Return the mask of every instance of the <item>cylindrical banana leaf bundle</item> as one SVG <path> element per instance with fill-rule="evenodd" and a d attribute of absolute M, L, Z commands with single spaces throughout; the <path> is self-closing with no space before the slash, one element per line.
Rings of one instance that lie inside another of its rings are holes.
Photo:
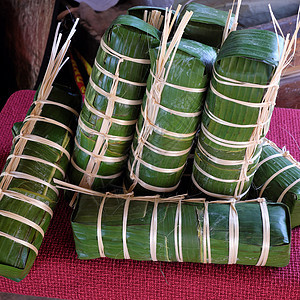
<path fill-rule="evenodd" d="M 220 48 L 222 41 L 223 34 L 227 21 L 228 16 L 228 12 L 223 11 L 197 3 L 191 3 L 186 5 L 179 17 L 179 21 L 183 15 L 187 11 L 192 11 L 193 14 L 185 30 L 183 37 L 189 39 L 194 40 L 213 47 Z M 229 30 L 234 22 L 235 14 L 230 19 L 229 26 Z"/>
<path fill-rule="evenodd" d="M 265 197 L 267 200 L 285 203 L 289 207 L 291 215 L 291 222 L 292 228 L 300 225 L 300 165 L 290 154 L 285 148 L 281 149 L 274 143 L 266 139 L 265 140 L 262 149 L 260 160 L 252 184 L 254 192 L 261 197 Z"/>
<path fill-rule="evenodd" d="M 69 162 L 71 148 L 73 143 L 72 130 L 76 128 L 75 122 L 79 112 L 82 100 L 81 96 L 70 93 L 65 88 L 54 86 L 47 100 L 35 99 L 23 123 L 14 128 L 15 137 L 10 154 L 0 177 L 0 275 L 19 281 L 27 275 L 34 262 L 46 231 L 53 214 L 54 209 L 58 201 L 59 192 L 54 183 L 54 179 L 64 179 Z"/>
<path fill-rule="evenodd" d="M 153 43 L 157 47 L 159 39 L 159 32 L 156 28 L 133 16 L 125 15 L 117 18 L 105 33 L 101 41 L 86 91 L 84 105 L 80 115 L 75 140 L 75 146 L 71 162 L 71 167 L 69 178 L 72 183 L 97 190 L 107 187 L 111 183 L 115 182 L 121 175 L 127 157 L 127 153 L 132 140 L 136 122 L 139 114 L 143 96 L 145 91 L 147 78 L 149 74 L 150 65 L 149 54 L 149 48 Z"/>
<path fill-rule="evenodd" d="M 278 84 L 280 77 L 280 70 L 276 68 L 278 64 L 283 45 L 283 39 L 268 31 L 248 29 L 230 33 L 219 53 L 214 68 L 212 78 L 204 107 L 195 157 L 192 179 L 197 189 L 209 196 L 215 198 L 240 199 L 246 196 L 251 184 L 261 152 L 261 143 L 268 130 L 278 88 Z"/>
<path fill-rule="evenodd" d="M 217 55 L 213 48 L 191 40 L 181 39 L 175 55 L 169 57 L 164 68 L 168 73 L 167 78 L 160 78 L 159 59 L 162 46 L 150 50 L 151 66 L 151 71 L 148 81 L 147 89 L 142 106 L 142 112 L 139 119 L 129 158 L 126 186 L 129 191 L 134 189 L 135 193 L 147 190 L 154 192 L 171 192 L 177 188 L 189 154 L 198 125 L 204 97 L 211 69 Z M 149 127 L 152 132 L 148 133 Z"/>
<path fill-rule="evenodd" d="M 157 197 L 132 197 L 132 195 L 122 195 L 104 194 L 100 196 L 95 196 L 81 194 L 71 218 L 73 232 L 78 259 L 93 259 L 101 257 L 107 257 L 117 259 L 147 260 L 173 262 L 187 262 L 227 264 L 260 265 L 283 267 L 289 263 L 290 243 L 290 224 L 288 208 L 284 204 L 267 202 L 263 199 L 236 202 L 224 201 L 215 201 L 207 202 L 203 199 L 190 199 L 184 200 L 180 196 L 164 199 Z"/>

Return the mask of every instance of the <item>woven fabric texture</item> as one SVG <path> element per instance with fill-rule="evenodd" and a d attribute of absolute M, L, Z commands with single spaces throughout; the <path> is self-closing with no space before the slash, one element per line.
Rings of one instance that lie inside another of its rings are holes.
<path fill-rule="evenodd" d="M 279 299 L 300 300 L 300 227 L 296 228 L 292 232 L 291 264 L 284 268 L 256 267 L 232 265 L 209 265 L 190 263 L 139 262 L 130 260 L 97 259 L 92 261 L 81 261 L 77 259 L 70 224 L 71 209 L 62 200 L 56 209 L 55 215 L 45 237 L 38 257 L 28 276 L 18 284 L 0 276 L 0 292 L 67 299 L 191 299 L 255 299 L 274 300 Z M 268 138 L 275 142 L 281 147 L 285 145 L 296 159 L 300 160 L 300 110 L 284 109 L 276 108 L 274 112 Z M 14 122 L 23 120 L 34 96 L 34 91 L 18 91 L 11 96 L 0 114 L 0 166 L 2 167 L 10 150 L 12 137 L 11 128 Z"/>

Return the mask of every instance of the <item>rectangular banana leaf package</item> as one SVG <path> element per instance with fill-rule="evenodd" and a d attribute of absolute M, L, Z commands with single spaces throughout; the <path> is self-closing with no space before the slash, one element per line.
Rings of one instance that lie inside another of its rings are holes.
<path fill-rule="evenodd" d="M 124 195 L 106 194 L 92 195 L 80 194 L 76 207 L 73 212 L 71 220 L 77 255 L 79 259 L 93 259 L 101 257 L 107 257 L 115 259 L 130 259 L 146 261 L 185 262 L 225 264 L 235 264 L 284 267 L 289 263 L 290 247 L 290 221 L 288 209 L 284 204 L 267 202 L 263 199 L 234 202 L 227 201 L 214 201 L 208 202 L 203 199 L 186 199 L 180 196 L 164 199 L 157 196 L 134 197 L 130 194 Z"/>
<path fill-rule="evenodd" d="M 160 73 L 162 68 L 159 64 L 159 59 L 162 55 L 162 46 L 150 50 L 151 69 L 146 92 L 142 106 L 142 112 L 138 121 L 128 163 L 128 170 L 126 178 L 126 187 L 129 191 L 133 190 L 137 193 L 158 192 L 164 193 L 173 191 L 178 187 L 198 126 L 206 90 L 208 85 L 212 66 L 216 58 L 216 51 L 211 47 L 191 40 L 181 39 L 174 57 L 170 56 L 163 67 L 169 75 L 160 77 Z"/>
<path fill-rule="evenodd" d="M 71 169 L 69 173 L 69 180 L 74 184 L 96 190 L 100 190 L 119 182 L 126 162 L 128 152 L 133 136 L 143 97 L 150 68 L 149 49 L 151 45 L 158 46 L 160 33 L 155 27 L 134 16 L 128 15 L 123 15 L 115 19 L 105 33 L 101 40 L 87 88 L 83 108 L 80 114 L 75 140 L 75 146 L 71 161 Z"/>
<path fill-rule="evenodd" d="M 198 190 L 213 198 L 229 199 L 233 197 L 237 199 L 246 198 L 261 154 L 261 142 L 268 131 L 277 93 L 280 76 L 282 69 L 277 67 L 282 57 L 283 39 L 272 32 L 252 29 L 231 32 L 221 48 L 214 66 L 210 87 L 206 98 L 200 127 L 195 156 L 192 178 L 194 184 Z"/>

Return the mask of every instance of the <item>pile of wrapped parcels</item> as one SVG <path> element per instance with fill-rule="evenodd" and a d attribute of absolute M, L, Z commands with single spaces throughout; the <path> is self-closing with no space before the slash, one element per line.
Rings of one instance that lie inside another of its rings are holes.
<path fill-rule="evenodd" d="M 113 21 L 103 36 L 93 65 L 83 104 L 80 96 L 73 94 L 64 87 L 52 84 L 70 41 L 70 37 L 57 56 L 53 51 L 47 72 L 24 122 L 15 124 L 12 149 L 0 178 L 0 275 L 19 281 L 27 275 L 36 257 L 59 197 L 59 189 L 65 188 L 64 197 L 74 208 L 71 220 L 77 254 L 80 259 L 93 259 L 101 257 L 124 259 L 254 265 L 283 267 L 289 263 L 291 228 L 300 225 L 300 165 L 288 152 L 266 139 L 282 72 L 291 59 L 298 28 L 292 37 L 284 37 L 269 31 L 251 29 L 237 30 L 240 0 L 234 14 L 221 11 L 196 3 L 189 4 L 182 11 L 149 7 L 135 7 Z M 56 41 L 53 49 L 59 48 Z"/>

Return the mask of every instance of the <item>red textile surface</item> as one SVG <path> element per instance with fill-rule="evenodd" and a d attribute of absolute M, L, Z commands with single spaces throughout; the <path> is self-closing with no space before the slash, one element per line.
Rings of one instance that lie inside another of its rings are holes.
<path fill-rule="evenodd" d="M 56 210 L 55 215 L 45 237 L 38 257 L 29 275 L 19 284 L 0 276 L 0 292 L 68 299 L 171 299 L 175 298 L 186 299 L 253 299 L 275 300 L 279 299 L 300 300 L 300 227 L 292 230 L 292 247 L 290 264 L 284 268 L 258 267 L 231 265 L 209 265 L 190 263 L 176 263 L 142 262 L 121 260 L 101 259 L 90 261 L 79 261 L 76 256 L 70 223 L 71 210 L 62 200 Z M 284 109 L 277 108 L 274 112 L 268 138 L 275 142 L 281 147 L 285 145 L 296 159 L 300 159 L 299 147 L 300 135 L 300 110 Z M 11 146 L 11 128 L 14 121 L 22 121 L 30 105 L 34 95 L 34 91 L 19 91 L 12 95 L 0 115 L 0 164 L 2 168 Z"/>

